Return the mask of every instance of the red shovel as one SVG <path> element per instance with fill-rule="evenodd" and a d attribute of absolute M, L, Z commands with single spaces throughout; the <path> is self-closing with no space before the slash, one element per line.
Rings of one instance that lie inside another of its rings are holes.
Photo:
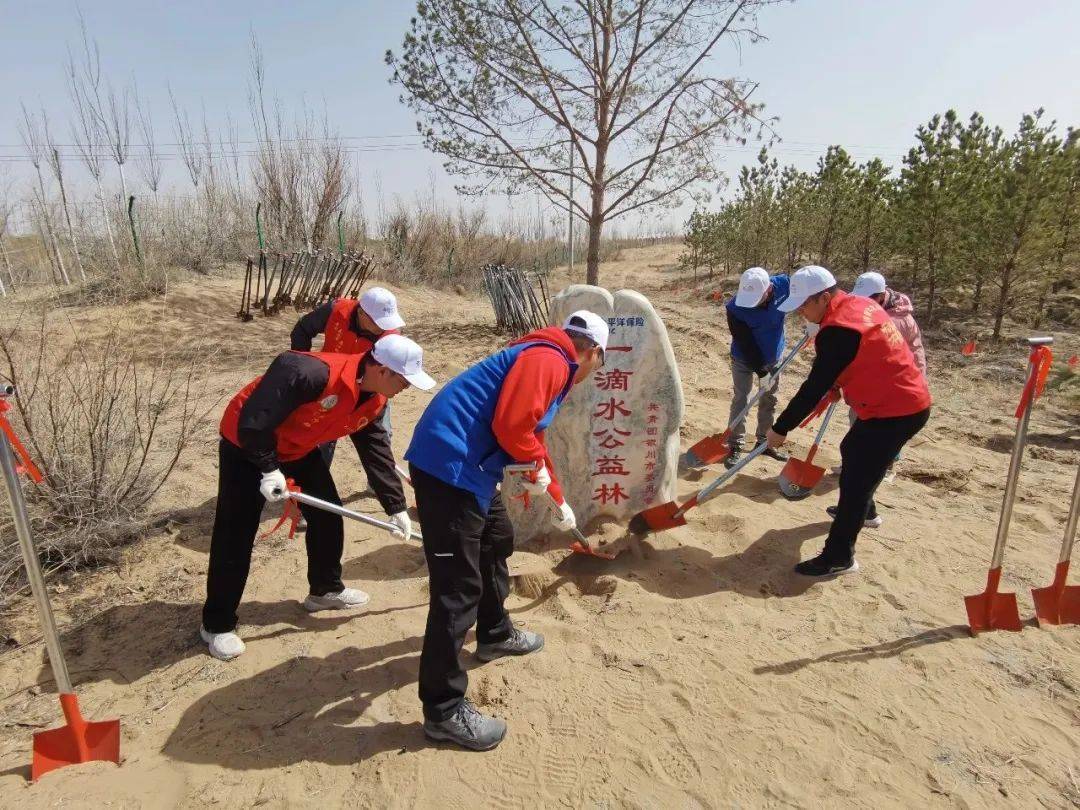
<path fill-rule="evenodd" d="M 1050 586 L 1032 590 L 1037 619 L 1040 624 L 1080 624 L 1080 585 L 1066 585 L 1073 545 L 1080 513 L 1080 467 L 1078 467 L 1077 476 L 1059 558 L 1056 568 L 1053 582 Z"/>
<path fill-rule="evenodd" d="M 971 633 L 975 635 L 984 630 L 1000 629 L 1014 631 L 1022 630 L 1015 593 L 998 593 L 1004 553 L 1031 412 L 1035 400 L 1040 393 L 1052 360 L 1052 355 L 1047 345 L 1053 342 L 1053 337 L 1027 339 L 1032 348 L 1029 358 L 1029 374 L 1016 415 L 1018 419 L 992 559 L 988 572 L 986 589 L 983 593 L 964 597 Z"/>
<path fill-rule="evenodd" d="M 70 679 L 41 569 L 37 551 L 34 545 L 15 458 L 6 430 L 0 432 L 0 464 L 6 484 L 16 532 L 24 560 L 30 586 L 38 611 L 50 663 L 58 690 L 61 708 L 68 725 L 34 734 L 31 778 L 35 781 L 47 772 L 67 765 L 96 760 L 119 762 L 120 729 L 118 720 L 88 722 L 83 718 Z"/>
<path fill-rule="evenodd" d="M 732 427 L 742 421 L 759 399 L 767 392 L 775 388 L 775 379 L 798 352 L 810 340 L 811 335 L 807 332 L 789 352 L 772 374 L 761 381 L 757 393 L 750 397 L 743 409 L 731 420 L 724 432 L 705 437 L 690 447 L 679 460 L 679 469 L 687 469 L 710 465 L 726 459 L 731 451 L 729 443 Z"/>
<path fill-rule="evenodd" d="M 575 554 L 595 557 L 607 560 L 614 560 L 616 555 L 595 549 L 589 541 L 578 528 L 574 527 L 571 531 L 575 539 L 569 546 L 570 550 Z M 537 468 L 536 464 L 524 463 L 507 465 L 504 469 L 504 473 L 527 475 L 531 473 L 535 474 Z M 545 492 L 550 506 L 558 512 L 559 506 L 551 492 Z M 529 502 L 529 495 L 527 491 L 521 492 L 526 508 Z"/>
<path fill-rule="evenodd" d="M 812 463 L 836 406 L 836 402 L 831 402 L 825 412 L 825 416 L 812 444 L 805 460 L 790 457 L 779 475 L 779 487 L 784 497 L 790 500 L 798 500 L 807 497 L 825 474 L 825 469 Z"/>

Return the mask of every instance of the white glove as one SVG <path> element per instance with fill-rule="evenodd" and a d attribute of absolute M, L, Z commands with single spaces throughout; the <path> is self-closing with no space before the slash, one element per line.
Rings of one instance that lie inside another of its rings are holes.
<path fill-rule="evenodd" d="M 401 511 L 390 516 L 389 522 L 397 528 L 391 533 L 395 536 L 399 536 L 406 540 L 411 538 L 411 534 L 412 530 L 411 521 L 406 511 Z"/>
<path fill-rule="evenodd" d="M 552 482 L 551 476 L 543 463 L 535 474 L 535 480 L 530 480 L 530 477 L 526 474 L 523 481 L 523 487 L 525 491 L 534 496 L 541 496 L 545 493 Z"/>
<path fill-rule="evenodd" d="M 812 337 L 816 335 L 820 330 L 820 324 L 811 321 L 807 321 L 805 327 L 805 333 Z"/>
<path fill-rule="evenodd" d="M 288 490 L 286 478 L 280 469 L 276 469 L 272 471 L 263 474 L 260 483 L 260 491 L 264 498 L 269 502 L 274 502 L 285 500 Z"/>
<path fill-rule="evenodd" d="M 567 502 L 563 502 L 558 508 L 558 512 L 553 515 L 552 524 L 559 530 L 565 532 L 571 531 L 577 527 L 576 517 L 572 509 Z"/>

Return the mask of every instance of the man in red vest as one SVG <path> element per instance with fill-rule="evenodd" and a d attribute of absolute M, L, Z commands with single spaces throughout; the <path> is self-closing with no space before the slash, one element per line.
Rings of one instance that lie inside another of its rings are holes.
<path fill-rule="evenodd" d="M 827 268 L 807 265 L 792 276 L 789 298 L 780 306 L 787 311 L 798 311 L 807 321 L 820 325 L 815 339 L 816 357 L 808 377 L 766 436 L 771 447 L 781 447 L 787 435 L 807 417 L 822 398 L 839 388 L 857 418 L 840 445 L 842 464 L 839 487 L 839 501 L 823 551 L 817 557 L 798 563 L 796 572 L 806 576 L 827 577 L 858 571 L 853 549 L 859 532 L 867 520 L 877 516 L 873 496 L 889 465 L 903 447 L 926 424 L 930 413 L 931 397 L 926 380 L 917 365 L 911 350 L 885 310 L 877 302 L 843 292 Z"/>
<path fill-rule="evenodd" d="M 238 608 L 249 571 L 252 550 L 264 503 L 285 499 L 288 476 L 308 495 L 340 505 L 340 497 L 318 446 L 347 435 L 354 435 L 371 487 L 402 537 L 409 537 L 411 527 L 387 432 L 379 420 L 387 401 L 410 385 L 428 391 L 435 381 L 423 371 L 421 347 L 401 335 L 389 335 L 378 340 L 369 352 L 350 354 L 284 352 L 275 359 L 265 374 L 244 387 L 227 405 L 220 426 L 218 494 L 207 581 L 207 597 L 203 608 L 201 634 L 213 656 L 226 661 L 243 653 L 245 645 L 235 632 Z M 358 607 L 370 601 L 366 592 L 345 587 L 340 578 L 344 536 L 342 517 L 302 504 L 300 509 L 310 525 L 306 534 L 309 594 L 303 604 L 308 611 Z"/>

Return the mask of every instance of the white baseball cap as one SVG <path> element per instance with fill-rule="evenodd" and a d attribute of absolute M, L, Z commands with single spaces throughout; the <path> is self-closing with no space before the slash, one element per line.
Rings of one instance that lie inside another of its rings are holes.
<path fill-rule="evenodd" d="M 885 278 L 881 273 L 873 271 L 869 271 L 859 275 L 852 289 L 852 295 L 864 297 L 869 297 L 873 295 L 886 292 L 887 287 Z"/>
<path fill-rule="evenodd" d="M 741 274 L 739 287 L 735 299 L 735 305 L 740 307 L 749 308 L 757 307 L 761 302 L 771 283 L 768 272 L 760 267 L 750 267 Z"/>
<path fill-rule="evenodd" d="M 393 293 L 383 287 L 372 287 L 364 292 L 360 299 L 360 306 L 367 315 L 372 318 L 378 327 L 383 330 L 400 329 L 405 325 L 405 321 L 399 316 L 396 298 Z"/>
<path fill-rule="evenodd" d="M 401 375 L 412 385 L 422 390 L 429 390 L 436 384 L 435 380 L 422 369 L 423 352 L 420 346 L 406 336 L 391 334 L 383 337 L 375 342 L 371 355 L 375 361 Z"/>
<path fill-rule="evenodd" d="M 570 332 L 575 332 L 586 336 L 599 346 L 605 354 L 609 333 L 609 329 L 607 321 L 591 311 L 581 310 L 572 313 L 564 320 L 563 329 Z"/>
<path fill-rule="evenodd" d="M 796 310 L 811 296 L 835 286 L 836 280 L 830 271 L 823 267 L 814 265 L 809 265 L 799 269 L 791 276 L 789 296 L 778 307 L 779 311 L 788 312 Z"/>

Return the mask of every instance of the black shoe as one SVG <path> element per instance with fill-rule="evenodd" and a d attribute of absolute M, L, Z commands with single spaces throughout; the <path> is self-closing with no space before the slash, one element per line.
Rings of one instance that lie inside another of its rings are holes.
<path fill-rule="evenodd" d="M 441 722 L 425 720 L 423 728 L 426 736 L 430 739 L 437 741 L 450 742 L 470 750 L 485 751 L 496 747 L 503 739 L 507 732 L 507 724 L 503 719 L 482 715 L 468 699 L 462 701 L 457 710 L 452 716 Z"/>
<path fill-rule="evenodd" d="M 483 644 L 477 643 L 476 657 L 483 662 L 489 662 L 501 657 L 509 655 L 521 656 L 543 649 L 544 643 L 543 635 L 529 631 L 524 631 L 513 628 L 509 637 L 503 641 Z"/>
<path fill-rule="evenodd" d="M 795 567 L 795 572 L 801 575 L 809 577 L 822 578 L 832 577 L 859 571 L 859 566 L 854 557 L 848 562 L 838 562 L 829 560 L 823 555 L 819 555 L 815 558 L 798 563 Z"/>
<path fill-rule="evenodd" d="M 879 514 L 874 516 L 865 518 L 863 526 L 866 528 L 878 528 L 882 525 L 883 521 L 882 517 Z M 839 508 L 835 506 L 826 507 L 826 511 L 834 520 L 836 516 Z"/>
<path fill-rule="evenodd" d="M 789 459 L 789 454 L 785 451 L 779 448 L 767 448 L 762 454 L 778 461 L 785 462 Z M 759 444 L 765 442 L 764 438 L 759 438 Z"/>
<path fill-rule="evenodd" d="M 742 458 L 743 452 L 741 445 L 735 445 L 730 447 L 729 453 L 724 460 L 724 466 L 728 469 L 730 469 Z"/>

